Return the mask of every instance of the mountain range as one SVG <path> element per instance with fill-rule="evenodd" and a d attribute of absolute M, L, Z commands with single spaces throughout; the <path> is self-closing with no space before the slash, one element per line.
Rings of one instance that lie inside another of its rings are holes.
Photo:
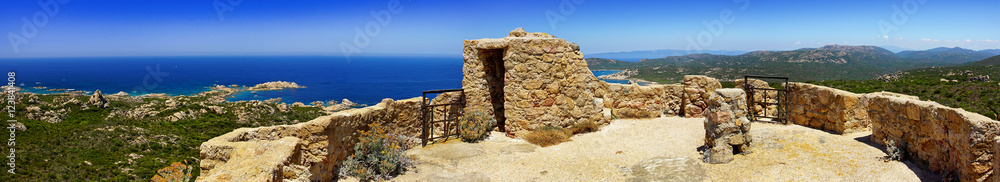
<path fill-rule="evenodd" d="M 690 54 L 702 54 L 702 53 L 718 55 L 739 55 L 747 53 L 747 51 L 729 50 L 697 50 L 691 51 L 685 50 L 663 49 L 658 50 L 652 50 L 632 51 L 616 52 L 598 53 L 586 55 L 586 58 L 606 58 L 627 61 L 634 62 L 649 58 L 660 58 L 672 56 L 682 56 Z"/>
<path fill-rule="evenodd" d="M 980 60 L 1000 54 L 1000 49 L 992 49 L 977 51 L 956 47 L 952 48 L 940 47 L 923 51 L 903 51 L 898 53 L 897 55 L 904 58 L 910 58 L 915 60 L 932 61 L 937 61 L 949 63 L 963 63 Z"/>
<path fill-rule="evenodd" d="M 663 83 L 672 83 L 679 82 L 683 75 L 694 74 L 706 75 L 725 80 L 739 79 L 746 75 L 777 76 L 788 76 L 792 81 L 821 80 L 831 80 L 836 79 L 851 80 L 868 79 L 896 71 L 922 67 L 955 65 L 983 59 L 1000 54 L 994 50 L 975 51 L 959 48 L 938 48 L 922 51 L 904 51 L 897 53 L 875 46 L 828 45 L 818 48 L 805 48 L 789 51 L 755 51 L 737 55 L 693 54 L 641 60 L 637 62 L 629 62 L 612 59 L 588 58 L 588 66 L 594 70 L 608 69 L 615 70 L 630 69 L 637 70 L 639 74 L 632 77 Z"/>

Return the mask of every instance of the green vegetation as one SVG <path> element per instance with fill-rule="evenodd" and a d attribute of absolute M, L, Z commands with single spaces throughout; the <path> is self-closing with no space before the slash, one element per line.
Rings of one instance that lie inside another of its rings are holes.
<path fill-rule="evenodd" d="M 973 66 L 982 66 L 995 65 L 1000 64 L 1000 55 L 996 56 L 994 56 L 989 58 L 974 62 L 969 63 L 966 65 Z"/>
<path fill-rule="evenodd" d="M 363 181 L 380 180 L 387 180 L 405 171 L 414 165 L 414 161 L 404 154 L 405 150 L 409 149 L 411 145 L 404 136 L 390 133 L 388 128 L 381 123 L 371 123 L 369 131 L 362 131 L 358 142 L 353 148 L 355 152 L 344 161 L 340 169 L 339 174 L 343 176 L 349 176 L 358 178 Z"/>
<path fill-rule="evenodd" d="M 496 123 L 495 119 L 491 116 L 482 111 L 473 111 L 469 113 L 466 113 L 460 118 L 459 123 L 459 136 L 463 141 L 468 142 L 476 142 L 485 139 Z"/>
<path fill-rule="evenodd" d="M 746 75 L 769 76 L 787 76 L 793 81 L 820 80 L 860 80 L 874 78 L 878 76 L 896 71 L 922 67 L 948 65 L 948 63 L 906 58 L 900 57 L 889 51 L 874 46 L 837 46 L 833 45 L 815 49 L 802 49 L 791 51 L 758 51 L 736 56 L 701 54 L 696 54 L 643 60 L 635 63 L 608 59 L 592 58 L 587 59 L 589 68 L 593 70 L 602 69 L 610 69 L 614 70 L 633 69 L 638 71 L 638 75 L 631 77 L 662 83 L 680 83 L 684 75 L 705 75 L 722 80 L 730 80 L 739 79 Z"/>
<path fill-rule="evenodd" d="M 235 110 L 247 109 L 238 102 L 207 103 L 206 105 L 222 107 L 226 111 L 220 114 L 212 111 L 199 104 L 192 104 L 188 101 L 174 109 L 168 109 L 163 105 L 165 98 L 146 98 L 127 101 L 120 99 L 108 99 L 111 108 L 82 107 L 90 96 L 37 95 L 39 102 L 30 102 L 21 93 L 18 98 L 14 119 L 26 126 L 26 130 L 16 132 L 16 175 L 1 175 L 0 181 L 149 181 L 161 169 L 171 166 L 171 162 L 192 161 L 188 166 L 199 166 L 199 146 L 205 141 L 238 128 L 262 125 L 290 124 L 299 121 L 307 121 L 324 114 L 318 107 L 294 108 L 290 111 L 281 111 L 264 115 L 250 123 L 239 123 Z M 30 106 L 40 107 L 41 112 L 66 110 L 64 120 L 58 123 L 51 123 L 29 118 L 25 115 L 32 112 L 25 110 Z M 147 104 L 154 105 L 148 108 L 164 112 L 142 119 L 131 119 L 116 117 L 109 117 L 110 113 L 130 110 Z M 203 109 L 208 110 L 193 119 L 167 120 L 158 116 L 168 116 L 180 111 L 199 111 Z M 64 101 L 73 98 L 84 103 L 78 104 L 44 104 L 56 101 Z M 190 173 L 194 177 L 199 176 L 199 169 Z M 186 97 L 192 100 L 205 100 L 201 97 Z M 276 108 L 275 103 L 263 103 L 269 107 Z"/>
<path fill-rule="evenodd" d="M 870 80 L 833 80 L 816 82 L 812 81 L 808 83 L 827 86 L 857 93 L 864 93 L 886 91 L 906 94 L 920 97 L 920 99 L 934 101 L 949 107 L 960 108 L 986 116 L 997 120 L 1000 115 L 1000 87 L 997 80 L 985 81 L 977 81 L 976 78 L 982 75 L 986 75 L 993 79 L 1000 78 L 1000 65 L 992 65 L 988 66 L 969 66 L 926 68 L 903 71 L 888 76 L 897 78 L 888 82 L 876 79 Z"/>

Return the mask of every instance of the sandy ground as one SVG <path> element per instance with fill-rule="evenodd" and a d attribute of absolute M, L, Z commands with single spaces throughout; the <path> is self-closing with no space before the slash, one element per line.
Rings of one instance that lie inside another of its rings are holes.
<path fill-rule="evenodd" d="M 597 132 L 577 135 L 568 142 L 548 147 L 538 147 L 519 139 L 512 139 L 495 132 L 486 140 L 478 143 L 465 143 L 455 140 L 407 150 L 407 155 L 418 158 L 421 163 L 415 169 L 397 177 L 392 181 L 648 181 L 652 180 L 673 181 L 909 181 L 933 181 L 941 177 L 920 169 L 912 164 L 893 161 L 883 162 L 884 152 L 867 140 L 869 132 L 838 135 L 796 125 L 782 125 L 762 123 L 753 123 L 751 134 L 754 138 L 751 155 L 736 155 L 732 162 L 725 164 L 705 164 L 697 148 L 703 145 L 704 130 L 701 118 L 688 118 L 670 117 L 644 120 L 616 120 Z"/>

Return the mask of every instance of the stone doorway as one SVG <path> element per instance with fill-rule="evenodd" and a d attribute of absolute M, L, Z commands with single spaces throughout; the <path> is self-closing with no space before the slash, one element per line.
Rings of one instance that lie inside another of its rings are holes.
<path fill-rule="evenodd" d="M 492 106 L 494 117 L 497 123 L 497 126 L 501 132 L 506 132 L 505 123 L 506 118 L 504 114 L 504 77 L 506 70 L 503 59 L 506 51 L 505 49 L 480 49 L 479 54 L 480 60 L 483 60 L 483 67 L 485 74 L 485 78 L 487 82 L 487 86 L 489 93 L 489 99 Z"/>

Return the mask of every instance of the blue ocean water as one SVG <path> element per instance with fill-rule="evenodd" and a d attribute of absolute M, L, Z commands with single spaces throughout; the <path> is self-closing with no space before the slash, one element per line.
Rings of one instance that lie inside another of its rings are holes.
<path fill-rule="evenodd" d="M 592 71 L 595 76 L 608 75 L 616 73 L 621 72 L 620 70 L 592 70 Z M 611 83 L 628 84 L 628 80 L 624 80 L 608 79 L 601 79 L 601 80 L 606 82 Z"/>
<path fill-rule="evenodd" d="M 16 83 L 27 91 L 37 93 L 52 93 L 64 91 L 45 91 L 56 88 L 71 89 L 90 93 L 98 89 L 107 95 L 123 91 L 135 95 L 154 93 L 165 93 L 169 95 L 193 95 L 207 90 L 214 85 L 229 85 L 233 84 L 251 86 L 268 81 L 291 81 L 307 88 L 272 91 L 240 92 L 227 100 L 233 101 L 242 100 L 263 100 L 280 97 L 285 103 L 323 101 L 348 99 L 358 103 L 371 105 L 376 104 L 384 98 L 403 99 L 421 96 L 421 91 L 428 90 L 462 88 L 462 57 L 353 57 L 349 62 L 340 56 L 202 56 L 198 57 L 133 57 L 85 58 L 0 58 L 0 69 L 16 72 Z M 613 74 L 619 71 L 594 71 L 595 75 Z M 35 90 L 36 85 L 47 88 Z M 604 80 L 612 83 L 617 80 Z"/>
<path fill-rule="evenodd" d="M 234 84 L 250 86 L 269 81 L 291 81 L 307 87 L 303 88 L 276 91 L 244 92 L 236 95 L 228 100 L 262 100 L 279 97 L 286 103 L 321 101 L 348 99 L 358 103 L 373 105 L 385 98 L 402 99 L 417 97 L 425 90 L 461 88 L 462 72 L 462 57 L 352 57 L 350 62 L 339 56 L 268 56 L 228 57 L 126 57 L 104 58 L 16 58 L 0 59 L 0 69 L 16 72 L 16 83 L 30 92 L 47 93 L 46 89 L 58 88 L 72 89 L 91 92 L 98 89 L 107 95 L 123 91 L 136 95 L 151 93 L 165 93 L 169 95 L 191 95 L 208 90 L 211 85 L 229 85 Z M 48 88 L 35 90 L 36 85 Z"/>

